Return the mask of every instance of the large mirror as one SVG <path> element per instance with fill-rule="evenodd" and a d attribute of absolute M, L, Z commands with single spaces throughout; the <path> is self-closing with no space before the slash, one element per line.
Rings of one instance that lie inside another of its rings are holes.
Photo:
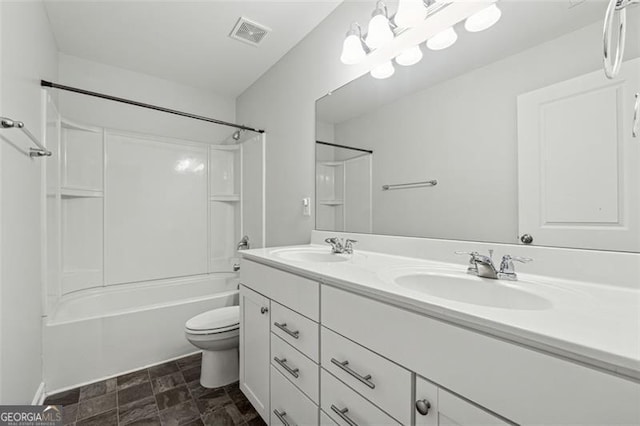
<path fill-rule="evenodd" d="M 423 60 L 407 68 L 394 63 L 395 75 L 381 80 L 366 74 L 317 101 L 316 229 L 326 230 L 520 244 L 530 235 L 536 245 L 640 252 L 640 138 L 632 136 L 635 94 L 640 91 L 640 8 L 628 8 L 626 50 L 620 74 L 613 80 L 606 78 L 602 69 L 602 30 L 607 2 L 586 0 L 498 2 L 503 16 L 492 28 L 474 34 L 466 31 L 462 23 L 455 26 L 459 40 L 446 50 L 430 50 L 422 43 Z"/>

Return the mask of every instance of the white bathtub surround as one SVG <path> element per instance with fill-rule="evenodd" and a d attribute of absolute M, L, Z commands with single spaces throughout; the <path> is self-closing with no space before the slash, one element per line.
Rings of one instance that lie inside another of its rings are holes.
<path fill-rule="evenodd" d="M 311 247 L 329 253 L 329 246 L 324 243 L 324 238 L 337 235 L 358 240 L 354 254 L 346 262 L 311 262 L 278 255 L 278 249 L 271 248 L 247 251 L 243 254 L 245 258 L 273 266 L 411 310 L 455 324 L 514 342 L 632 379 L 640 381 L 640 324 L 637 320 L 640 315 L 640 255 L 634 254 L 534 247 L 416 238 L 334 233 L 313 231 Z M 490 248 L 495 250 L 496 257 L 506 254 L 535 258 L 532 263 L 516 266 L 520 280 L 507 285 L 551 301 L 551 307 L 535 310 L 516 310 L 469 304 L 429 296 L 425 293 L 410 290 L 392 283 L 390 273 L 401 268 L 434 268 L 465 272 L 468 261 L 467 257 L 454 255 L 454 250 L 487 253 Z M 524 287 L 527 281 L 535 282 L 535 287 Z"/>
<path fill-rule="evenodd" d="M 93 289 L 65 297 L 48 320 L 44 320 L 44 375 L 47 393 L 79 385 L 158 363 L 193 352 L 194 348 L 184 337 L 184 325 L 187 320 L 200 313 L 221 307 L 238 305 L 237 290 L 238 280 L 235 274 L 229 273 L 155 281 L 149 283 Z"/>

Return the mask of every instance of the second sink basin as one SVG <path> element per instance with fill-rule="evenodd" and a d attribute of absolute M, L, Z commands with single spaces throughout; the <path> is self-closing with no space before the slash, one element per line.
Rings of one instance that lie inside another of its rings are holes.
<path fill-rule="evenodd" d="M 274 251 L 273 254 L 283 259 L 287 260 L 309 262 L 319 263 L 334 262 L 343 262 L 348 260 L 347 256 L 331 253 L 328 248 L 323 250 L 319 249 L 305 249 L 297 248 L 295 249 L 285 249 Z"/>
<path fill-rule="evenodd" d="M 552 307 L 551 302 L 543 297 L 516 287 L 527 283 L 522 281 L 514 282 L 481 278 L 461 272 L 454 272 L 419 270 L 408 269 L 403 271 L 397 271 L 391 274 L 390 281 L 399 286 L 414 291 L 421 292 L 435 297 L 473 305 L 479 305 L 497 308 L 525 310 L 544 310 Z"/>

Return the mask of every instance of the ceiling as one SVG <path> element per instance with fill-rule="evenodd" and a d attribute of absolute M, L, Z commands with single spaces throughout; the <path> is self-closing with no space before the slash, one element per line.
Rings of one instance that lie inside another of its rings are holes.
<path fill-rule="evenodd" d="M 440 51 L 432 51 L 421 45 L 424 57 L 420 63 L 409 67 L 395 66 L 395 75 L 384 80 L 377 80 L 366 74 L 321 99 L 317 104 L 317 116 L 319 120 L 328 123 L 338 123 L 357 117 L 409 94 L 471 71 L 588 25 L 602 19 L 607 5 L 603 0 L 587 0 L 583 2 L 576 0 L 515 0 L 513 1 L 500 1 L 499 6 L 503 12 L 501 20 L 488 30 L 477 33 L 468 33 L 460 23 L 455 28 L 459 36 L 458 41 L 450 48 Z M 596 55 L 600 52 L 596 44 Z"/>
<path fill-rule="evenodd" d="M 206 88 L 226 96 L 237 97 L 311 31 L 340 4 L 341 0 L 250 1 L 240 0 L 222 1 L 218 0 L 198 1 L 168 0 L 106 1 L 78 0 L 69 1 L 46 0 L 45 5 L 59 50 L 67 54 L 155 76 L 196 87 Z M 273 30 L 257 47 L 229 38 L 229 34 L 241 15 Z"/>

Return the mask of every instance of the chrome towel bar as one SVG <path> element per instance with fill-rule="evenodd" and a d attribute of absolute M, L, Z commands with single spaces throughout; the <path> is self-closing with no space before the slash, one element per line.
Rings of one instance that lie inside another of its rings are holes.
<path fill-rule="evenodd" d="M 30 148 L 29 156 L 34 157 L 39 157 L 50 156 L 52 155 L 51 151 L 47 150 L 28 129 L 24 127 L 24 123 L 20 121 L 16 121 L 5 117 L 0 117 L 0 122 L 1 128 L 6 129 L 19 128 L 38 148 Z"/>
<path fill-rule="evenodd" d="M 436 186 L 439 182 L 436 180 L 430 180 L 428 181 L 418 182 L 399 184 L 392 184 L 382 185 L 382 191 L 397 189 L 407 189 L 428 186 Z"/>

